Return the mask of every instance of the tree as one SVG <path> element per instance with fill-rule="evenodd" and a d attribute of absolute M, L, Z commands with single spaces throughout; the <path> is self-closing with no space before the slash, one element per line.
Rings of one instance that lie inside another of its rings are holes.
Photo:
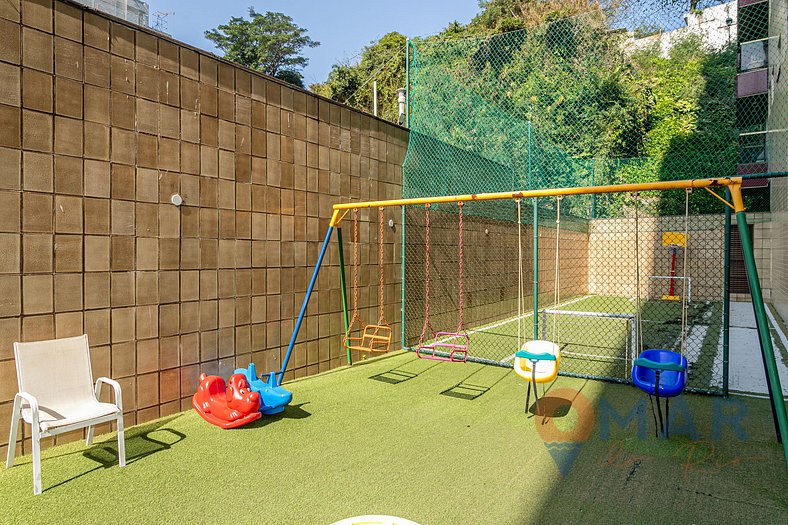
<path fill-rule="evenodd" d="M 379 116 L 394 123 L 399 120 L 396 89 L 405 85 L 405 37 L 397 32 L 385 34 L 380 40 L 364 48 L 359 62 L 353 65 L 343 64 L 334 65 L 326 82 L 321 84 L 314 84 L 309 88 L 314 92 L 342 103 L 348 104 L 371 113 L 373 108 L 372 84 L 377 80 Z"/>
<path fill-rule="evenodd" d="M 249 8 L 249 20 L 242 17 L 232 17 L 227 23 L 205 32 L 205 36 L 224 52 L 225 58 L 266 74 L 303 87 L 303 77 L 300 70 L 308 64 L 308 59 L 301 54 L 305 47 L 315 48 L 319 43 L 306 36 L 307 30 L 294 24 L 292 18 L 282 13 L 275 12 L 257 13 L 254 8 Z"/>

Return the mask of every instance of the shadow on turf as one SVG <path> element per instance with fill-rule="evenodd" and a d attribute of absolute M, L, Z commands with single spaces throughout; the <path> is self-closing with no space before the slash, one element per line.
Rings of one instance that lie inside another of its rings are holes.
<path fill-rule="evenodd" d="M 471 401 L 480 397 L 489 391 L 505 377 L 511 372 L 506 368 L 502 375 L 489 385 L 478 384 L 470 382 L 471 378 L 485 368 L 481 367 L 473 372 L 461 382 L 439 393 L 449 397 Z"/>
<path fill-rule="evenodd" d="M 130 464 L 162 451 L 167 450 L 186 439 L 186 435 L 180 432 L 163 426 L 178 418 L 181 414 L 136 427 L 126 432 L 125 440 L 126 448 L 126 465 Z M 81 450 L 48 457 L 43 460 L 46 461 L 70 455 L 79 454 L 99 464 L 95 467 L 46 488 L 45 492 L 98 470 L 116 467 L 118 463 L 117 450 L 117 442 L 113 437 L 113 440 L 97 443 L 86 450 Z"/>
<path fill-rule="evenodd" d="M 436 361 L 416 372 L 412 372 L 404 369 L 405 367 L 412 366 L 414 362 L 408 362 L 402 365 L 369 377 L 369 379 L 396 385 L 417 377 L 427 371 L 440 364 L 440 363 Z M 417 363 L 421 361 L 416 361 Z"/>
<path fill-rule="evenodd" d="M 568 415 L 572 407 L 573 402 L 586 386 L 587 382 L 584 382 L 582 386 L 577 390 L 575 395 L 571 400 L 560 396 L 548 395 L 550 391 L 556 382 L 554 380 L 543 392 L 539 400 L 539 410 L 537 411 L 535 401 L 529 406 L 527 412 L 532 416 L 541 416 L 544 420 L 548 418 L 562 418 Z"/>
<path fill-rule="evenodd" d="M 308 404 L 308 402 L 295 405 L 287 405 L 284 411 L 278 414 L 272 415 L 263 415 L 263 417 L 247 425 L 234 429 L 237 431 L 252 430 L 263 427 L 269 424 L 286 419 L 295 419 L 297 420 L 304 419 L 312 415 L 301 407 Z"/>

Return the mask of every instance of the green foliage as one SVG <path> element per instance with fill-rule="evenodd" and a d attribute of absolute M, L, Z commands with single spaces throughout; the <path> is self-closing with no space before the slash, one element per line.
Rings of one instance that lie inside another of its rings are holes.
<path fill-rule="evenodd" d="M 303 87 L 303 77 L 299 70 L 306 66 L 309 60 L 301 54 L 305 47 L 317 47 L 319 43 L 306 36 L 307 30 L 294 24 L 292 18 L 282 13 L 268 12 L 261 14 L 250 8 L 248 20 L 242 17 L 232 17 L 227 23 L 205 32 L 205 36 L 224 52 L 224 57 L 240 64 L 297 85 Z"/>
<path fill-rule="evenodd" d="M 393 32 L 385 35 L 378 41 L 364 48 L 358 63 L 353 65 L 341 64 L 334 65 L 326 82 L 309 86 L 312 91 L 342 103 L 348 104 L 371 113 L 373 109 L 373 96 L 372 91 L 373 81 L 377 80 L 379 117 L 395 122 L 398 118 L 398 110 L 396 89 L 405 86 L 405 37 L 399 33 Z"/>

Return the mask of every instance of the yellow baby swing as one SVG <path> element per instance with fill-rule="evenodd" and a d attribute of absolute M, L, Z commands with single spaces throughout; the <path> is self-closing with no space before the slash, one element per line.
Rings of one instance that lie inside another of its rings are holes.
<path fill-rule="evenodd" d="M 525 342 L 515 354 L 514 363 L 514 370 L 517 375 L 528 381 L 528 388 L 525 406 L 525 413 L 529 408 L 531 387 L 533 383 L 536 400 L 536 414 L 539 410 L 539 398 L 537 388 L 538 383 L 546 383 L 554 381 L 557 376 L 561 359 L 560 346 L 560 324 L 559 320 L 560 298 L 559 244 L 560 232 L 560 221 L 562 196 L 558 196 L 556 203 L 555 265 L 554 310 L 552 332 L 552 341 L 544 340 L 533 340 Z M 521 339 L 521 321 L 524 317 L 523 258 L 521 236 L 521 199 L 517 199 L 519 264 L 518 323 L 518 347 Z"/>

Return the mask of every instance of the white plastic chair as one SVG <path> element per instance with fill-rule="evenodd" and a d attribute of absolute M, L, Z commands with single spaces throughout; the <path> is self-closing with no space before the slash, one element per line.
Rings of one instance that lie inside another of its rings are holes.
<path fill-rule="evenodd" d="M 95 425 L 116 420 L 118 435 L 118 458 L 120 467 L 125 467 L 125 446 L 123 424 L 122 398 L 120 385 L 112 379 L 101 377 L 93 384 L 87 335 L 61 339 L 27 343 L 14 343 L 14 350 L 19 391 L 14 398 L 6 468 L 13 467 L 18 425 L 20 417 L 32 427 L 33 482 L 35 496 L 42 492 L 40 453 L 40 439 L 82 428 L 88 427 L 87 446 L 92 444 Z M 116 403 L 105 403 L 98 400 L 102 383 L 112 386 Z"/>

